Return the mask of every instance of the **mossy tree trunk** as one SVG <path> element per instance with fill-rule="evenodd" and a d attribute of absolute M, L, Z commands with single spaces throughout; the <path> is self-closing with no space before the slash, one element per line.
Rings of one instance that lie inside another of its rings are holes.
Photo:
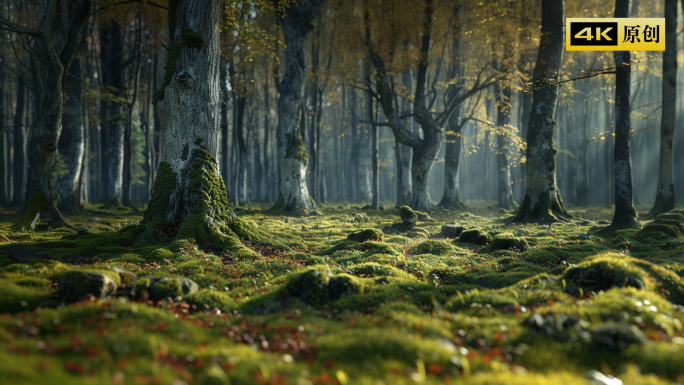
<path fill-rule="evenodd" d="M 654 205 L 645 218 L 650 219 L 655 218 L 657 215 L 675 209 L 676 200 L 674 183 L 673 148 L 676 108 L 677 86 L 677 48 L 676 44 L 677 0 L 665 0 L 665 51 L 663 55 L 662 100 L 661 128 L 660 135 L 659 170 L 656 195 Z"/>
<path fill-rule="evenodd" d="M 83 85 L 81 62 L 79 58 L 75 58 L 72 62 L 68 72 L 69 80 L 65 86 L 65 92 L 67 99 L 63 107 L 62 122 L 63 131 L 58 143 L 58 148 L 68 172 L 57 179 L 55 189 L 60 198 L 58 205 L 61 212 L 70 215 L 77 214 L 82 208 L 79 191 L 79 183 L 82 167 L 83 155 L 85 151 L 85 135 L 83 123 L 81 116 L 81 96 Z"/>
<path fill-rule="evenodd" d="M 633 204 L 633 178 L 630 141 L 631 137 L 631 107 L 630 103 L 631 73 L 630 59 L 631 55 L 629 51 L 614 51 L 614 58 L 616 67 L 615 102 L 615 142 L 614 147 L 615 203 L 615 211 L 612 226 L 623 227 L 638 227 L 638 216 Z M 615 9 L 615 18 L 621 18 L 628 17 L 630 12 L 630 0 L 616 0 Z M 677 4 L 674 0 L 674 10 L 676 14 Z"/>
<path fill-rule="evenodd" d="M 449 120 L 447 131 L 447 135 L 445 139 L 445 162 L 444 169 L 445 173 L 444 184 L 444 194 L 439 204 L 440 206 L 454 208 L 461 210 L 467 209 L 460 193 L 460 158 L 462 139 L 462 130 L 466 122 L 459 122 L 459 118 L 458 113 L 454 113 Z"/>
<path fill-rule="evenodd" d="M 232 244 L 240 243 L 236 237 L 231 237 L 229 228 L 230 210 L 225 185 L 219 171 L 219 138 L 222 98 L 219 69 L 220 57 L 219 38 L 220 2 L 212 0 L 181 0 L 170 4 L 169 14 L 170 50 L 165 68 L 164 82 L 153 98 L 158 108 L 161 131 L 159 170 L 154 185 L 151 200 L 142 222 L 134 234 L 139 241 L 168 233 L 171 228 L 178 226 L 177 239 L 194 239 L 201 247 L 224 250 L 226 241 L 232 239 Z"/>
<path fill-rule="evenodd" d="M 527 136 L 527 184 L 524 199 L 514 221 L 536 221 L 540 223 L 548 223 L 564 220 L 569 216 L 564 207 L 556 181 L 556 150 L 554 146 L 554 133 L 555 127 L 554 116 L 558 95 L 558 86 L 557 81 L 561 66 L 565 40 L 564 29 L 564 0 L 542 0 L 542 17 L 540 43 L 532 81 L 534 85 L 532 106 L 529 120 Z"/>
<path fill-rule="evenodd" d="M 291 3 L 285 15 L 280 21 L 286 47 L 285 52 L 285 69 L 280 85 L 280 96 L 278 104 L 277 146 L 278 150 L 280 181 L 280 196 L 276 205 L 272 208 L 272 212 L 305 213 L 316 208 L 310 197 L 306 182 L 306 172 L 308 161 L 308 156 L 302 136 L 301 120 L 306 72 L 305 43 L 308 35 L 313 29 L 312 22 L 319 12 L 322 5 L 326 0 L 309 0 L 302 4 Z"/>
<path fill-rule="evenodd" d="M 63 86 L 68 69 L 79 48 L 84 30 L 88 22 L 92 4 L 92 0 L 78 0 L 68 3 L 67 9 L 63 9 L 62 13 L 67 15 L 66 24 L 58 10 L 67 3 L 52 0 L 43 2 L 42 17 L 37 29 L 26 28 L 0 16 L 0 24 L 14 33 L 29 35 L 33 37 L 34 44 L 31 49 L 31 53 L 36 56 L 36 81 L 39 91 L 37 111 L 38 120 L 34 126 L 28 151 L 29 165 L 27 183 L 28 204 L 23 214 L 15 224 L 17 228 L 34 227 L 42 211 L 49 213 L 54 223 L 61 224 L 65 223 L 64 219 L 57 209 L 50 184 L 52 173 L 58 157 L 58 143 L 62 128 Z"/>

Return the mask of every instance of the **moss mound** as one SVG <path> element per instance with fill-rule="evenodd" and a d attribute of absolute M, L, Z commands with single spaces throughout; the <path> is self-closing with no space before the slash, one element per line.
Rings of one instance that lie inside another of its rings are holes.
<path fill-rule="evenodd" d="M 628 257 L 613 253 L 600 254 L 582 262 L 576 266 L 570 267 L 564 272 L 563 277 L 567 283 L 567 291 L 573 294 L 578 293 L 580 288 L 585 292 L 593 291 L 597 292 L 615 287 L 633 287 L 639 289 L 645 289 L 649 283 L 647 279 L 648 273 L 643 269 L 635 265 L 633 259 Z"/>
<path fill-rule="evenodd" d="M 349 296 L 360 292 L 361 285 L 356 278 L 346 274 L 341 274 L 333 275 L 327 266 L 317 265 L 305 269 L 297 273 L 288 280 L 285 286 L 285 291 L 289 294 L 299 299 L 308 304 L 317 306 L 329 302 L 335 301 L 346 295 Z"/>
<path fill-rule="evenodd" d="M 418 217 L 414 211 L 408 206 L 401 206 L 399 209 L 400 217 L 403 223 L 408 226 L 410 225 L 411 227 L 415 224 L 418 219 Z"/>
<path fill-rule="evenodd" d="M 662 223 L 652 223 L 645 226 L 638 234 L 643 237 L 648 237 L 658 233 L 663 234 L 670 237 L 676 238 L 681 236 L 681 232 L 675 225 Z"/>
<path fill-rule="evenodd" d="M 383 238 L 383 232 L 379 230 L 375 229 L 364 229 L 352 233 L 347 236 L 347 240 L 351 241 L 355 241 L 361 243 L 371 240 L 378 241 L 382 242 Z"/>
<path fill-rule="evenodd" d="M 529 245 L 524 238 L 517 237 L 513 234 L 509 232 L 503 232 L 505 233 L 500 233 L 493 237 L 492 242 L 487 246 L 491 251 L 502 250 L 509 250 L 521 252 L 525 251 L 529 249 Z"/>
<path fill-rule="evenodd" d="M 409 253 L 413 255 L 426 254 L 431 254 L 439 256 L 448 255 L 454 251 L 454 247 L 450 243 L 446 241 L 436 240 L 429 240 L 420 243 L 414 246 L 409 249 Z"/>
<path fill-rule="evenodd" d="M 489 234 L 483 230 L 478 228 L 473 228 L 462 231 L 458 239 L 461 242 L 472 243 L 478 245 L 485 245 L 489 239 Z"/>

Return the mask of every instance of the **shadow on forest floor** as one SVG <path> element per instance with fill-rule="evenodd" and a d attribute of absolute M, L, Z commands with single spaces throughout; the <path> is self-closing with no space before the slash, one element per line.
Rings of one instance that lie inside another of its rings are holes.
<path fill-rule="evenodd" d="M 598 235 L 613 215 L 608 207 L 568 208 L 579 219 L 550 226 L 507 224 L 500 219 L 510 215 L 476 203 L 466 212 L 437 209 L 430 214 L 418 213 L 416 225 L 405 233 L 385 234 L 380 230 L 400 221 L 398 210 L 387 204 L 384 210 L 363 210 L 359 204 L 335 203 L 322 207 L 325 215 L 303 218 L 265 216 L 258 207 L 234 211 L 275 242 L 246 243 L 255 253 L 207 253 L 191 241 L 169 239 L 135 245 L 119 236 L 119 230 L 140 221 L 143 213 L 132 209 L 106 210 L 90 205 L 83 215 L 67 218 L 76 227 L 88 228 L 86 236 L 65 228 L 51 228 L 49 220 L 39 223 L 35 231 L 12 231 L 9 227 L 18 214 L 0 208 L 0 383 L 29 384 L 50 379 L 54 383 L 227 384 L 587 384 L 585 376 L 595 376 L 595 383 L 613 383 L 605 375 L 615 375 L 625 384 L 666 384 L 684 381 L 681 365 L 684 360 L 684 284 L 683 211 L 670 213 L 663 223 L 643 222 L 644 228 Z M 452 239 L 441 233 L 445 222 L 464 227 L 451 226 Z"/>

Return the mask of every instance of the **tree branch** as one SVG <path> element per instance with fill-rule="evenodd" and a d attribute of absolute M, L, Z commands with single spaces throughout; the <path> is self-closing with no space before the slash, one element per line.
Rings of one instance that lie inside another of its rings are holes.
<path fill-rule="evenodd" d="M 140 0 L 129 0 L 110 5 L 96 10 L 88 16 L 91 16 L 103 11 L 110 9 L 116 6 L 132 3 L 138 3 L 146 5 L 149 5 L 163 9 L 168 11 L 168 8 L 166 7 L 153 2 L 144 2 Z"/>
<path fill-rule="evenodd" d="M 0 15 L 0 30 L 23 34 L 38 37 L 43 37 L 43 34 L 38 30 L 24 27 L 9 20 Z"/>

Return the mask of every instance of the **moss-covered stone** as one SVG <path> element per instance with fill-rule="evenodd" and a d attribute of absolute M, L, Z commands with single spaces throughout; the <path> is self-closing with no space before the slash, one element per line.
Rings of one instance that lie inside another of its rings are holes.
<path fill-rule="evenodd" d="M 439 256 L 448 255 L 454 252 L 454 247 L 450 243 L 446 241 L 436 240 L 428 240 L 420 243 L 414 246 L 409 249 L 409 253 L 413 255 L 426 254 L 431 254 Z"/>
<path fill-rule="evenodd" d="M 477 228 L 472 228 L 463 231 L 460 235 L 458 239 L 461 242 L 472 243 L 478 245 L 485 245 L 489 239 L 489 234 L 485 231 L 481 229 Z"/>
<path fill-rule="evenodd" d="M 467 229 L 463 226 L 461 226 L 454 224 L 446 224 L 441 227 L 441 235 L 446 238 L 458 238 L 462 232 Z"/>
<path fill-rule="evenodd" d="M 633 325 L 625 323 L 617 323 L 611 322 L 599 325 L 591 331 L 591 344 L 594 349 L 614 352 L 626 350 L 630 345 L 635 344 L 641 345 L 645 343 L 647 339 L 643 332 Z"/>
<path fill-rule="evenodd" d="M 392 225 L 384 227 L 382 231 L 387 234 L 393 234 L 406 233 L 410 231 L 413 227 L 415 225 L 411 224 L 408 224 L 408 225 L 402 222 L 397 222 L 399 223 L 393 223 Z"/>
<path fill-rule="evenodd" d="M 82 300 L 89 294 L 99 298 L 105 297 L 115 294 L 121 282 L 119 274 L 113 271 L 99 270 L 75 270 L 66 272 L 60 279 L 59 288 L 56 296 L 62 301 L 67 302 L 72 302 Z"/>
<path fill-rule="evenodd" d="M 684 222 L 684 215 L 676 212 L 671 211 L 666 213 L 660 214 L 655 218 L 658 220 L 673 220 L 681 223 Z"/>
<path fill-rule="evenodd" d="M 488 247 L 491 251 L 502 250 L 511 250 L 520 252 L 525 251 L 530 248 L 527 242 L 524 238 L 517 237 L 513 234 L 509 232 L 504 232 L 498 234 L 494 236 L 491 242 Z"/>
<path fill-rule="evenodd" d="M 318 265 L 305 269 L 291 277 L 288 281 L 285 287 L 285 291 L 289 294 L 311 305 L 320 305 L 330 301 L 335 301 L 345 295 L 352 295 L 360 291 L 361 285 L 354 277 L 344 274 L 332 275 L 329 269 L 325 266 Z"/>
<path fill-rule="evenodd" d="M 379 230 L 375 229 L 364 229 L 352 233 L 347 236 L 347 240 L 354 241 L 361 243 L 366 241 L 373 240 L 382 242 L 383 238 L 383 232 Z"/>
<path fill-rule="evenodd" d="M 410 226 L 409 229 L 413 227 L 418 219 L 418 217 L 414 211 L 408 206 L 402 206 L 399 208 L 400 216 L 402 221 L 407 227 Z"/>

